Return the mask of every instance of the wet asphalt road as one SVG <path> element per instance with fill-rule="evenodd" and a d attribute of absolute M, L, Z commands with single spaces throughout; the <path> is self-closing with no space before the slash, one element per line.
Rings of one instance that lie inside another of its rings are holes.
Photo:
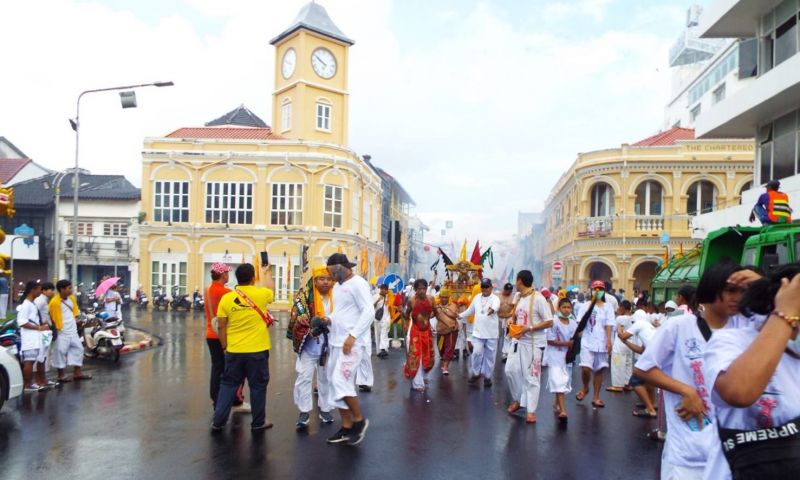
<path fill-rule="evenodd" d="M 295 356 L 281 329 L 273 327 L 267 415 L 276 427 L 256 436 L 249 429 L 249 415 L 235 416 L 222 434 L 210 435 L 211 404 L 208 395 L 209 358 L 204 337 L 204 321 L 200 314 L 149 313 L 137 316 L 134 311 L 128 322 L 161 337 L 163 344 L 158 348 L 124 356 L 117 366 L 97 361 L 87 364 L 95 379 L 84 383 L 71 383 L 53 391 L 30 395 L 8 402 L 0 414 L 0 479 L 48 479 L 145 478 L 151 479 L 300 478 L 449 479 L 453 478 L 598 479 L 657 479 L 661 446 L 644 437 L 656 422 L 631 417 L 635 395 L 603 393 L 607 408 L 594 410 L 587 400 L 579 404 L 571 394 L 568 398 L 569 426 L 559 427 L 551 412 L 552 395 L 543 388 L 536 426 L 525 425 L 524 416 L 512 418 L 505 411 L 507 393 L 499 361 L 492 389 L 468 387 L 465 361 L 452 363 L 450 377 L 441 377 L 437 365 L 432 372 L 430 388 L 425 395 L 410 391 L 410 383 L 402 377 L 403 351 L 393 349 L 388 360 L 373 359 L 376 385 L 372 393 L 361 394 L 362 404 L 371 424 L 365 441 L 358 447 L 325 444 L 325 438 L 336 431 L 340 424 L 320 426 L 315 415 L 307 432 L 298 433 L 294 428 L 297 412 L 292 401 Z M 580 381 L 576 370 L 573 385 Z"/>

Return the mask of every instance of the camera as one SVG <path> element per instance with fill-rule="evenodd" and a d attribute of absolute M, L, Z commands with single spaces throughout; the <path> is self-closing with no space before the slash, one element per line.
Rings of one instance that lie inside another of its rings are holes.
<path fill-rule="evenodd" d="M 330 331 L 325 323 L 325 320 L 319 317 L 313 317 L 311 320 L 311 330 L 310 332 L 312 336 L 317 337 L 324 334 L 326 334 Z"/>

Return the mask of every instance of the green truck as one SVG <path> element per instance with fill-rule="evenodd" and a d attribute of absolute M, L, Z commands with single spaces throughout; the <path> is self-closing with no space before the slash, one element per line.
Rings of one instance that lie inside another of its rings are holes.
<path fill-rule="evenodd" d="M 674 259 L 658 272 L 651 283 L 651 299 L 657 304 L 674 298 L 679 288 L 686 284 L 696 286 L 704 270 L 707 266 L 726 258 L 734 260 L 745 266 L 757 266 L 766 271 L 770 271 L 777 266 L 800 260 L 800 222 L 760 227 L 727 227 L 711 232 L 701 244 L 684 255 Z"/>

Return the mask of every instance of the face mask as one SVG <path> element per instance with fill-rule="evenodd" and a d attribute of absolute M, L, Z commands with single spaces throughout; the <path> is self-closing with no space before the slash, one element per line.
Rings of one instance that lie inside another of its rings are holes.
<path fill-rule="evenodd" d="M 569 315 L 566 315 L 559 311 L 557 315 L 558 315 L 559 318 L 565 319 L 569 319 Z"/>
<path fill-rule="evenodd" d="M 598 290 L 596 293 L 596 297 L 598 301 L 602 300 L 604 297 L 604 293 L 606 293 L 602 290 Z"/>

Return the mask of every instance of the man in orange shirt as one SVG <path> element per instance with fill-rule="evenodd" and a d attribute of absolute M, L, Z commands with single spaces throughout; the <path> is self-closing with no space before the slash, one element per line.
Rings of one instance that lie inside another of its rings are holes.
<path fill-rule="evenodd" d="M 233 269 L 225 263 L 219 262 L 212 264 L 211 271 L 212 284 L 207 289 L 205 298 L 206 332 L 206 339 L 212 362 L 210 378 L 210 393 L 212 404 L 215 410 L 220 386 L 221 377 L 225 368 L 225 355 L 217 334 L 212 325 L 212 319 L 216 317 L 218 306 L 222 297 L 231 290 L 225 286 L 229 280 L 229 272 Z M 237 389 L 233 413 L 250 413 L 250 405 L 244 401 L 243 389 L 244 383 Z"/>

